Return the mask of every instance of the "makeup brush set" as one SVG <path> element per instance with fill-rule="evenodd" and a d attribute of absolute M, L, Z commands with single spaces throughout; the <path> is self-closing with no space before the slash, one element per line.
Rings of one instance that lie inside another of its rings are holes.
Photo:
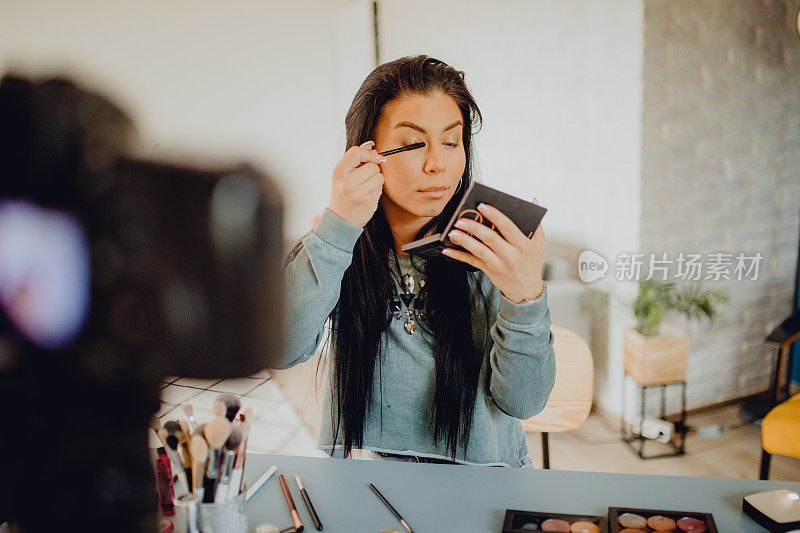
<path fill-rule="evenodd" d="M 213 405 L 213 418 L 200 425 L 194 415 L 194 409 L 189 403 L 182 406 L 187 418 L 167 422 L 162 426 L 158 418 L 154 418 L 152 426 L 164 446 L 158 450 L 165 452 L 175 476 L 168 475 L 170 481 L 176 478 L 184 495 L 189 495 L 188 501 L 206 504 L 220 504 L 237 498 L 243 491 L 243 473 L 246 454 L 247 439 L 253 416 L 252 408 L 242 410 L 239 398 L 230 394 L 221 394 Z M 157 472 L 162 512 L 165 516 L 175 514 L 173 509 L 170 513 L 169 494 L 165 494 L 162 470 L 157 459 Z"/>

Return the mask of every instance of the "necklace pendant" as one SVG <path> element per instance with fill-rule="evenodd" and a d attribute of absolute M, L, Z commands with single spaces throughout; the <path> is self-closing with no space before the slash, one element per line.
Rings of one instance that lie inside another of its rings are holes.
<path fill-rule="evenodd" d="M 415 286 L 415 280 L 411 274 L 405 274 L 402 278 L 403 285 L 406 293 L 413 293 Z"/>
<path fill-rule="evenodd" d="M 415 329 L 415 322 L 412 318 L 408 318 L 405 322 L 404 327 L 407 334 L 412 335 Z"/>

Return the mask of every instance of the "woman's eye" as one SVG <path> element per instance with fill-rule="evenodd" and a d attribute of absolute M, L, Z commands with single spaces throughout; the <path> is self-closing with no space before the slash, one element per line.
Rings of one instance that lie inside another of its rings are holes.
<path fill-rule="evenodd" d="M 446 146 L 450 146 L 448 147 L 454 148 L 458 146 L 458 143 L 442 143 Z"/>

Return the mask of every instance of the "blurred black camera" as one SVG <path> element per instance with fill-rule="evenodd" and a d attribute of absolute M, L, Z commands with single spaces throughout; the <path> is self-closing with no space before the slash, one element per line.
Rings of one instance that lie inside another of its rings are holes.
<path fill-rule="evenodd" d="M 136 132 L 128 116 L 109 100 L 61 78 L 36 81 L 9 75 L 0 80 L 0 399 L 4 425 L 0 447 L 0 469 L 5 475 L 0 490 L 0 523 L 8 521 L 24 530 L 101 527 L 116 531 L 153 531 L 157 509 L 152 467 L 146 447 L 148 421 L 159 408 L 158 385 L 166 375 L 206 378 L 247 376 L 269 367 L 282 348 L 283 311 L 282 242 L 282 199 L 273 181 L 248 165 L 211 169 L 138 159 L 135 155 Z"/>

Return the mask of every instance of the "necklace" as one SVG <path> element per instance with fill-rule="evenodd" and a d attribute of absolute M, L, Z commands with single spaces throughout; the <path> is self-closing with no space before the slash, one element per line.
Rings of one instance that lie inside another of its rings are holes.
<path fill-rule="evenodd" d="M 424 311 L 416 307 L 417 303 L 420 302 L 420 307 L 424 308 L 424 300 L 423 289 L 425 285 L 425 278 L 419 278 L 419 289 L 415 295 L 414 290 L 417 282 L 411 273 L 403 274 L 398 260 L 396 251 L 393 250 L 395 262 L 398 273 L 401 277 L 399 282 L 393 275 L 393 280 L 395 283 L 395 296 L 391 304 L 392 313 L 395 320 L 399 320 L 406 316 L 404 327 L 407 334 L 412 335 L 416 328 L 416 320 L 424 320 Z"/>

